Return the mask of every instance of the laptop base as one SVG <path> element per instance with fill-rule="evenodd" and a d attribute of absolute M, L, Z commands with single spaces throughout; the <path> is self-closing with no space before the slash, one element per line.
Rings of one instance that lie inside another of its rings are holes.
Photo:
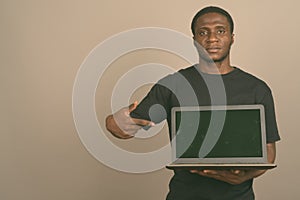
<path fill-rule="evenodd" d="M 262 169 L 260 170 L 267 169 L 271 169 L 276 167 L 278 165 L 274 164 L 259 164 L 256 163 L 252 164 L 173 164 L 166 166 L 166 168 L 171 169 L 186 169 L 190 170 L 194 169 L 201 170 L 209 169 L 214 170 L 219 170 L 238 169 L 245 169 L 243 170 L 252 169 Z"/>

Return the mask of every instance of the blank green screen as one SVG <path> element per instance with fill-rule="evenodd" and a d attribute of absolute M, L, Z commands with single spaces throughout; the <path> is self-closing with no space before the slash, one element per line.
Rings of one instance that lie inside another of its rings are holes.
<path fill-rule="evenodd" d="M 216 158 L 239 157 L 262 157 L 262 146 L 260 118 L 260 110 L 248 110 L 227 110 L 224 125 L 221 131 L 221 135 L 212 150 L 207 154 L 205 158 Z M 211 116 L 212 112 L 220 113 L 225 111 L 213 110 L 215 111 L 180 111 L 176 112 L 176 134 L 178 131 L 180 126 L 180 134 L 176 135 L 176 143 L 177 157 L 186 158 L 199 158 L 199 151 L 205 137 L 210 123 L 214 126 L 219 121 L 211 121 Z M 196 135 L 191 133 L 191 129 L 190 128 L 191 124 L 198 124 L 198 127 Z M 199 115 L 199 113 L 194 112 L 200 112 L 200 117 L 199 123 L 195 122 L 195 115 Z M 192 137 L 195 135 L 195 137 L 191 139 L 187 146 L 187 138 Z M 181 124 L 181 121 L 186 122 Z"/>

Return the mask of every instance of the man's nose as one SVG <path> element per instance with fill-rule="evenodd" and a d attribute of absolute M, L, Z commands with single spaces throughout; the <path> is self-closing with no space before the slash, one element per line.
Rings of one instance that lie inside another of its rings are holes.
<path fill-rule="evenodd" d="M 207 40 L 209 42 L 217 42 L 219 40 L 216 34 L 217 33 L 212 33 L 214 32 L 210 33 L 209 34 Z"/>

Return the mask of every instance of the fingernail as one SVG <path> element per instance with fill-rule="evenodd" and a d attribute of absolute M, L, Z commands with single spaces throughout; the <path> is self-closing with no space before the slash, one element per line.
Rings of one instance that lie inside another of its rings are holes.
<path fill-rule="evenodd" d="M 155 123 L 154 122 L 150 122 L 149 125 L 150 126 L 155 126 Z"/>

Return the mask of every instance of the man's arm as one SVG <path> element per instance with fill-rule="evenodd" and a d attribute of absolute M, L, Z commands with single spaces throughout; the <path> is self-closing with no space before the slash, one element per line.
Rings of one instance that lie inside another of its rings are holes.
<path fill-rule="evenodd" d="M 130 117 L 130 112 L 132 112 L 137 106 L 137 102 L 135 102 L 129 106 L 121 109 L 115 113 L 111 115 L 109 115 L 106 119 L 106 127 L 108 131 L 112 133 L 115 137 L 122 139 L 126 139 L 134 137 L 135 133 L 139 130 L 144 126 L 152 126 L 156 125 L 153 122 L 141 119 L 137 119 L 133 118 Z"/>
<path fill-rule="evenodd" d="M 191 173 L 195 173 L 204 176 L 209 177 L 226 182 L 232 184 L 240 184 L 250 179 L 255 178 L 265 173 L 268 170 L 260 170 L 253 169 L 249 170 L 191 170 Z M 267 149 L 268 161 L 269 163 L 273 163 L 275 162 L 276 154 L 276 147 L 275 143 L 271 143 L 267 144 Z"/>

